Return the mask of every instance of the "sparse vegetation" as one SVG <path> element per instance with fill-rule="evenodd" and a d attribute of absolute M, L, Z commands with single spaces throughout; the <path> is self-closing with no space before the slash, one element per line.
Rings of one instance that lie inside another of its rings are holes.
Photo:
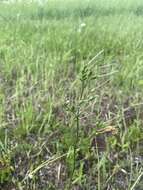
<path fill-rule="evenodd" d="M 143 190 L 143 100 L 142 96 L 143 90 L 143 13 L 143 2 L 131 0 L 76 0 L 50 0 L 43 3 L 26 1 L 7 3 L 0 1 L 0 190 L 7 190 L 97 190 Z"/>

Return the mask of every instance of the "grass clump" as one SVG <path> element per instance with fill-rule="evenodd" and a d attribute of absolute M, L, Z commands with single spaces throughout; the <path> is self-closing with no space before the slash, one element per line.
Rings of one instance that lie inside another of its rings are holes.
<path fill-rule="evenodd" d="M 8 3 L 0 2 L 0 189 L 7 190 L 15 189 L 22 190 L 38 190 L 63 189 L 67 190 L 94 189 L 102 190 L 107 189 L 117 190 L 142 189 L 143 155 L 142 147 L 143 139 L 142 121 L 143 115 L 142 111 L 143 107 L 142 89 L 143 83 L 142 75 L 143 71 L 142 65 L 143 59 L 142 53 L 143 47 L 142 37 L 143 33 L 142 2 L 114 0 L 88 1 L 75 1 L 51 0 L 41 3 L 31 2 L 26 1 Z"/>

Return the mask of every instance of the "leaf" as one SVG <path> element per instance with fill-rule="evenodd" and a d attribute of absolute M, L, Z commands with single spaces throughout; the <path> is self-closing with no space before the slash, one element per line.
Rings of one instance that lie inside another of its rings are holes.
<path fill-rule="evenodd" d="M 107 127 L 97 130 L 96 134 L 98 135 L 99 134 L 107 134 L 116 135 L 118 132 L 117 128 L 112 126 L 107 126 Z"/>

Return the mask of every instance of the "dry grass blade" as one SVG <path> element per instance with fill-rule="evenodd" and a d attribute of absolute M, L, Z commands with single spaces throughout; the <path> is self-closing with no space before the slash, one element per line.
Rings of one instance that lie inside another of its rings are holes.
<path fill-rule="evenodd" d="M 57 157 L 55 156 L 52 158 L 48 160 L 47 160 L 38 166 L 36 166 L 38 167 L 33 170 L 28 172 L 23 180 L 24 181 L 28 179 L 29 178 L 33 178 L 33 174 L 34 176 L 39 170 L 52 163 L 55 162 L 60 159 L 66 156 L 68 154 L 66 153 L 62 155 Z"/>
<path fill-rule="evenodd" d="M 89 65 L 98 57 L 105 51 L 103 50 L 102 50 L 92 58 L 87 64 L 88 65 Z"/>
<path fill-rule="evenodd" d="M 141 172 L 140 173 L 140 174 L 132 186 L 130 190 L 134 190 L 136 186 L 139 182 L 141 178 L 143 175 L 143 171 Z"/>

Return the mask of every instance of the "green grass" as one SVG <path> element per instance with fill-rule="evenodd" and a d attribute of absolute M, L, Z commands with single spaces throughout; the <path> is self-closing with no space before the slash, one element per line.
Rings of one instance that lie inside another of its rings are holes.
<path fill-rule="evenodd" d="M 92 190 L 96 189 L 101 190 L 107 189 L 118 190 L 142 190 L 143 168 L 143 100 L 142 96 L 143 90 L 143 2 L 131 0 L 87 0 L 83 1 L 79 0 L 50 0 L 43 5 L 33 2 L 25 1 L 8 4 L 0 1 L 0 189 L 5 190 L 17 189 L 22 190 L 64 190 Z"/>

